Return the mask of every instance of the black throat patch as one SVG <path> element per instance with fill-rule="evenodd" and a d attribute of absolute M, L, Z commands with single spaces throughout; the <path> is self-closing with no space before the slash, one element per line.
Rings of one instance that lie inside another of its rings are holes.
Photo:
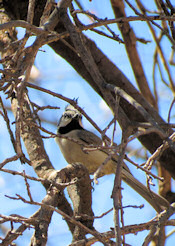
<path fill-rule="evenodd" d="M 58 133 L 63 134 L 65 134 L 71 132 L 73 130 L 83 129 L 80 125 L 78 121 L 75 119 L 73 120 L 67 125 L 63 127 L 61 127 L 58 129 Z"/>

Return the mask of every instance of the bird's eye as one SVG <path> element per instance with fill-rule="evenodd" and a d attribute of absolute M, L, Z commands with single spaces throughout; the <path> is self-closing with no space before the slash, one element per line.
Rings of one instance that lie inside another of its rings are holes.
<path fill-rule="evenodd" d="M 71 115 L 66 113 L 64 115 L 65 118 L 71 118 Z"/>

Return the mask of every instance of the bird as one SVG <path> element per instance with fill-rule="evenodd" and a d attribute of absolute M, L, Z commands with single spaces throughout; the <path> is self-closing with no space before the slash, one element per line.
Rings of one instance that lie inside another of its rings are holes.
<path fill-rule="evenodd" d="M 69 164 L 82 163 L 88 170 L 90 174 L 94 174 L 99 167 L 105 160 L 109 159 L 107 163 L 104 166 L 100 173 L 100 177 L 101 176 L 112 174 L 116 172 L 117 163 L 118 155 L 113 156 L 108 159 L 109 153 L 110 152 L 103 148 L 94 148 L 93 151 L 88 151 L 88 147 L 93 148 L 91 147 L 98 146 L 103 146 L 103 142 L 101 138 L 96 135 L 92 132 L 84 129 L 82 122 L 82 114 L 73 106 L 70 104 L 66 106 L 65 111 L 62 115 L 58 123 L 56 138 L 55 139 L 65 159 Z M 159 213 L 165 209 L 169 207 L 169 203 L 166 199 L 147 188 L 147 187 L 134 177 L 126 164 L 123 161 L 122 168 L 122 180 L 125 182 L 138 193 Z"/>

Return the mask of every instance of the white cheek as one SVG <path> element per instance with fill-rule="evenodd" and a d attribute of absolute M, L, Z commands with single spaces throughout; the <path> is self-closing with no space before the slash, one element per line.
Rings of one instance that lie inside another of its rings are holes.
<path fill-rule="evenodd" d="M 67 118 L 63 120 L 61 125 L 64 126 L 68 125 L 71 121 L 71 119 L 69 118 Z"/>

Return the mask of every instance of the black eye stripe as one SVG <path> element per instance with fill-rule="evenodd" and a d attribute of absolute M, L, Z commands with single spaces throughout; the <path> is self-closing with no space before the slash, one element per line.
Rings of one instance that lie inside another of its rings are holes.
<path fill-rule="evenodd" d="M 82 119 L 82 115 L 80 114 L 76 114 L 75 116 L 71 114 L 67 113 L 66 113 L 62 116 L 65 118 L 72 118 L 76 117 L 77 118 Z"/>
<path fill-rule="evenodd" d="M 71 118 L 72 117 L 71 114 L 69 114 L 65 113 L 64 116 L 66 118 Z"/>

